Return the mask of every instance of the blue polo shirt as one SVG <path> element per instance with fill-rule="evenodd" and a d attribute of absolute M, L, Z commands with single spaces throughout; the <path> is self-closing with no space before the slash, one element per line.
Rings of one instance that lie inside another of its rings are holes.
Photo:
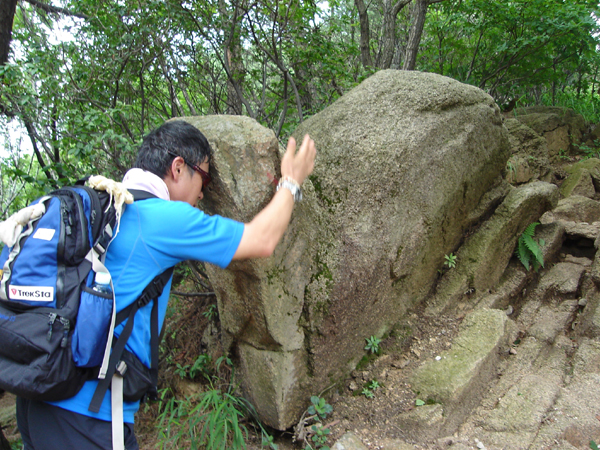
<path fill-rule="evenodd" d="M 170 201 L 153 198 L 127 205 L 121 219 L 119 231 L 108 250 L 105 263 L 112 276 L 118 312 L 136 300 L 146 286 L 158 275 L 179 262 L 192 259 L 206 262 L 225 268 L 231 261 L 240 243 L 245 224 L 219 216 L 210 216 L 184 202 Z M 141 361 L 149 367 L 151 359 L 150 338 L 150 315 L 152 307 L 152 302 L 137 312 L 132 333 L 127 343 L 127 349 L 137 355 Z M 87 410 L 98 382 L 88 381 L 79 393 L 70 399 L 50 403 L 68 410 L 107 421 L 111 420 L 110 392 L 107 392 L 99 412 L 93 413 Z M 162 328 L 167 307 L 171 285 L 171 279 L 159 299 L 159 324 Z M 134 413 L 139 409 L 139 402 L 124 402 L 124 422 L 134 423 Z M 124 325 L 120 325 L 114 332 L 118 336 Z"/>

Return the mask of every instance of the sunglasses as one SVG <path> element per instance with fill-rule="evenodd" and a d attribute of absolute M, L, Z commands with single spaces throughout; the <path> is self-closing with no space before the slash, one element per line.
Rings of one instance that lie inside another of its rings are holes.
<path fill-rule="evenodd" d="M 184 160 L 185 164 L 189 166 L 199 173 L 202 179 L 202 189 L 200 190 L 204 190 L 204 188 L 208 186 L 212 179 L 209 173 L 200 168 L 197 164 L 192 164 L 180 155 L 177 154 L 171 151 L 166 152 L 172 156 L 176 157 L 180 156 Z"/>

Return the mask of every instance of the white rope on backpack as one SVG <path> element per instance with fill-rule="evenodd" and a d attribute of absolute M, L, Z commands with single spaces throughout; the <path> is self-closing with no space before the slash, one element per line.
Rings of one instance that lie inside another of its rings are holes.
<path fill-rule="evenodd" d="M 109 193 L 111 197 L 111 204 L 114 200 L 114 205 L 116 213 L 117 233 L 119 228 L 121 215 L 123 210 L 124 204 L 132 204 L 134 200 L 133 195 L 124 187 L 123 183 L 115 181 L 100 175 L 90 176 L 87 182 L 90 187 Z"/>
<path fill-rule="evenodd" d="M 39 202 L 34 205 L 31 205 L 20 210 L 12 215 L 6 220 L 0 223 L 0 240 L 10 247 L 13 247 L 22 232 L 24 226 L 30 222 L 38 219 L 45 213 L 46 208 L 42 197 Z"/>

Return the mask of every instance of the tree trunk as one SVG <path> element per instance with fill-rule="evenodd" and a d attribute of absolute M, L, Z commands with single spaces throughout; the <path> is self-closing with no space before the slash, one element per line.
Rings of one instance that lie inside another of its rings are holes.
<path fill-rule="evenodd" d="M 243 105 L 241 97 L 238 94 L 236 87 L 241 90 L 243 84 L 245 71 L 242 60 L 241 53 L 242 48 L 239 42 L 234 42 L 226 51 L 226 56 L 231 74 L 227 82 L 227 105 L 226 114 L 237 115 L 243 115 Z"/>
<path fill-rule="evenodd" d="M 381 69 L 390 69 L 397 47 L 396 27 L 397 17 L 401 9 L 412 0 L 397 0 L 395 4 L 392 4 L 391 0 L 386 0 L 384 3 L 383 28 L 380 51 L 377 63 L 377 67 Z"/>
<path fill-rule="evenodd" d="M 427 10 L 430 5 L 436 3 L 440 3 L 446 0 L 414 0 L 411 9 L 411 24 L 404 63 L 403 66 L 403 70 L 415 70 L 416 60 L 424 26 Z"/>
<path fill-rule="evenodd" d="M 425 21 L 426 12 L 429 5 L 429 0 L 415 0 L 412 5 L 411 10 L 411 24 L 404 63 L 403 66 L 403 70 L 414 70 L 416 63 L 416 59 Z"/>
<path fill-rule="evenodd" d="M 396 26 L 396 17 L 390 7 L 389 0 L 385 2 L 386 6 L 383 18 L 383 27 L 381 43 L 379 54 L 377 61 L 377 67 L 381 69 L 388 69 L 390 66 L 394 55 L 396 44 L 395 46 L 396 38 L 395 34 Z"/>
<path fill-rule="evenodd" d="M 394 3 L 390 0 L 383 1 L 383 19 L 381 40 L 379 49 L 375 64 L 376 68 L 386 69 L 390 68 L 397 47 L 396 28 L 396 22 L 399 11 L 413 0 L 398 0 Z M 361 62 L 364 67 L 373 67 L 373 61 L 370 48 L 370 28 L 367 7 L 363 0 L 354 0 L 358 11 L 360 27 L 360 40 Z"/>
<path fill-rule="evenodd" d="M 16 10 L 16 5 L 18 0 L 2 0 L 0 3 L 0 67 L 6 64 L 8 60 L 10 49 L 10 45 L 12 37 L 12 29 L 14 17 Z"/>
<path fill-rule="evenodd" d="M 355 4 L 357 8 L 359 16 L 360 30 L 360 41 L 361 61 L 364 67 L 369 67 L 373 66 L 370 49 L 370 33 L 369 20 L 367 10 L 367 8 L 362 0 L 355 0 Z"/>
<path fill-rule="evenodd" d="M 242 57 L 243 52 L 239 30 L 243 7 L 240 1 L 235 1 L 230 4 L 221 0 L 219 3 L 219 12 L 225 17 L 231 17 L 230 22 L 222 30 L 226 38 L 224 44 L 224 63 L 227 74 L 227 101 L 226 114 L 235 115 L 243 115 L 243 88 L 245 76 L 245 69 Z"/>

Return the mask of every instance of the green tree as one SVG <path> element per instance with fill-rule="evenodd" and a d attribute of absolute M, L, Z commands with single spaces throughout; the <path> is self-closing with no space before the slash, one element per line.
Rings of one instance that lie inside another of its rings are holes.
<path fill-rule="evenodd" d="M 598 26 L 593 17 L 599 5 L 589 0 L 494 0 L 380 0 L 369 3 L 356 0 L 331 0 L 328 4 L 295 0 L 192 0 L 183 3 L 175 0 L 140 0 L 136 2 L 83 0 L 55 0 L 55 7 L 38 0 L 8 1 L 2 7 L 14 6 L 12 34 L 1 38 L 0 44 L 12 39 L 12 53 L 0 66 L 0 111 L 8 123 L 18 123 L 26 133 L 32 150 L 31 169 L 24 170 L 25 154 L 9 158 L 3 163 L 19 179 L 49 189 L 94 171 L 119 179 L 135 158 L 135 149 L 145 134 L 170 117 L 212 114 L 242 114 L 253 117 L 284 140 L 303 119 L 321 110 L 377 69 L 393 67 L 437 72 L 486 89 L 500 104 L 517 99 L 524 103 L 563 102 L 566 94 L 576 99 L 596 98 L 599 58 L 596 51 Z M 56 38 L 56 28 L 72 35 L 72 39 Z M 0 21 L 12 15 L 10 8 L 0 10 Z"/>
<path fill-rule="evenodd" d="M 585 73 L 589 73 L 594 65 L 597 41 L 596 34 L 598 27 L 592 15 L 598 7 L 597 3 L 586 0 L 575 0 L 567 2 L 560 0 L 526 0 L 506 1 L 465 0 L 441 3 L 435 6 L 427 25 L 424 46 L 425 50 L 421 55 L 420 68 L 437 72 L 479 87 L 487 91 L 501 103 L 510 99 L 525 96 L 532 102 L 539 101 L 542 91 L 554 92 L 578 82 L 583 89 Z"/>

